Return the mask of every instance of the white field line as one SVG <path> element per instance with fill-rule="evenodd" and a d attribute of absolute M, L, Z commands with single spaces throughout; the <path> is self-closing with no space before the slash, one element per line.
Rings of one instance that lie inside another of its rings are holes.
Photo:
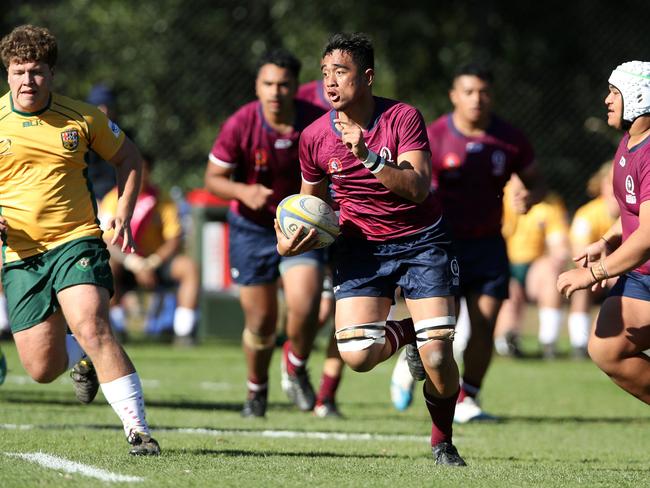
<path fill-rule="evenodd" d="M 284 438 L 291 439 L 296 438 L 326 440 L 355 441 L 390 441 L 413 442 L 429 442 L 430 438 L 426 436 L 391 434 L 354 433 L 332 432 L 314 432 L 279 430 L 262 430 L 258 431 L 250 430 L 227 430 L 200 428 L 154 428 L 154 432 L 160 432 L 190 434 L 216 436 L 260 437 L 267 438 Z M 0 429 L 11 430 L 26 430 L 43 428 L 43 426 L 26 424 L 0 424 Z M 50 429 L 55 428 L 55 426 L 44 426 L 45 428 Z"/>
<path fill-rule="evenodd" d="M 25 453 L 20 453 L 6 452 L 5 455 L 9 457 L 19 458 L 42 466 L 48 468 L 69 473 L 77 473 L 87 477 L 95 478 L 107 482 L 139 482 L 144 481 L 144 478 L 113 473 L 99 468 L 71 461 L 66 459 L 41 452 Z"/>

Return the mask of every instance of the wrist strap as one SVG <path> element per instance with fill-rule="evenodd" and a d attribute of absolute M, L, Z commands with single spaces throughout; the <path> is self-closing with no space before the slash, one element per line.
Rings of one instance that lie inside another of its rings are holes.
<path fill-rule="evenodd" d="M 368 149 L 368 155 L 366 159 L 362 161 L 364 165 L 371 173 L 375 174 L 382 170 L 386 163 L 385 159 L 374 152 Z"/>

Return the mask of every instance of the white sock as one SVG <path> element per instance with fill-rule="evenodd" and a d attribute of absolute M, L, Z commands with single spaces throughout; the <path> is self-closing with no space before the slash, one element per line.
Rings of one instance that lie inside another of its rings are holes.
<path fill-rule="evenodd" d="M 145 434 L 150 435 L 150 431 L 146 421 L 145 408 L 141 383 L 137 371 L 128 375 L 100 385 L 103 393 L 106 399 L 123 423 L 125 433 L 128 439 L 130 432 L 134 431 Z"/>
<path fill-rule="evenodd" d="M 114 331 L 124 331 L 126 327 L 126 315 L 124 310 L 122 306 L 118 305 L 116 306 L 112 306 L 109 311 L 110 323 L 111 326 Z"/>
<path fill-rule="evenodd" d="M 583 312 L 574 312 L 569 314 L 568 321 L 568 327 L 571 346 L 575 348 L 586 348 L 588 341 L 590 332 L 591 320 L 590 314 Z"/>
<path fill-rule="evenodd" d="M 72 369 L 74 365 L 86 355 L 77 341 L 75 337 L 71 334 L 67 334 L 65 339 L 67 356 L 68 356 L 68 363 L 67 368 L 68 370 Z"/>
<path fill-rule="evenodd" d="M 8 317 L 7 308 L 6 298 L 3 293 L 0 293 L 0 331 L 9 330 L 9 321 Z"/>
<path fill-rule="evenodd" d="M 552 345 L 556 343 L 558 339 L 563 318 L 563 314 L 561 309 L 543 307 L 539 309 L 539 336 L 538 334 L 539 342 L 543 345 Z"/>
<path fill-rule="evenodd" d="M 193 331 L 195 326 L 197 313 L 194 309 L 183 307 L 178 307 L 175 309 L 174 316 L 173 328 L 176 336 L 189 336 Z"/>

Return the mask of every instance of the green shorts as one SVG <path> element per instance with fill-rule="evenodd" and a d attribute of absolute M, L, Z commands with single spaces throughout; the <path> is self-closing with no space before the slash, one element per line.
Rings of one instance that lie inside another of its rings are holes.
<path fill-rule="evenodd" d="M 511 277 L 513 278 L 521 284 L 521 286 L 525 288 L 526 280 L 527 275 L 532 263 L 524 263 L 516 264 L 510 263 L 510 269 Z"/>
<path fill-rule="evenodd" d="M 60 308 L 56 294 L 60 291 L 71 286 L 82 284 L 93 284 L 107 289 L 113 295 L 113 278 L 109 264 L 109 254 L 104 242 L 97 238 L 82 238 L 71 241 L 38 255 L 29 257 L 23 260 L 5 263 L 2 269 L 2 282 L 7 302 L 10 324 L 13 333 L 27 329 L 42 322 Z"/>

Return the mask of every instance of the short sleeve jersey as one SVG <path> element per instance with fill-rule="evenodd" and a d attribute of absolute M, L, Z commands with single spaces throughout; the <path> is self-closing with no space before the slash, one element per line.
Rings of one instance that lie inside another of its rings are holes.
<path fill-rule="evenodd" d="M 569 233 L 568 218 L 566 208 L 558 197 L 551 195 L 544 200 L 532 206 L 526 214 L 517 214 L 509 203 L 507 198 L 508 186 L 506 186 L 506 197 L 504 201 L 503 234 L 506 241 L 508 257 L 513 264 L 526 264 L 531 263 L 540 257 L 545 253 L 548 240 L 554 236 L 561 236 L 567 240 Z"/>
<path fill-rule="evenodd" d="M 138 254 L 146 257 L 154 253 L 167 241 L 178 237 L 182 235 L 182 227 L 176 203 L 167 195 L 163 192 L 158 191 L 156 203 L 152 212 L 151 217 L 147 219 L 146 223 L 138 242 L 137 251 Z M 118 196 L 116 187 L 101 200 L 99 211 L 100 218 L 103 222 L 115 216 L 117 209 Z"/>
<path fill-rule="evenodd" d="M 641 204 L 650 199 L 650 137 L 628 150 L 629 133 L 625 133 L 620 143 L 614 158 L 614 168 L 613 177 L 614 193 L 619 204 L 622 227 L 622 237 L 624 241 L 639 227 L 639 212 Z M 646 275 L 650 275 L 650 261 L 646 261 L 634 270 Z"/>
<path fill-rule="evenodd" d="M 300 85 L 297 92 L 296 97 L 297 99 L 302 100 L 322 108 L 324 110 L 329 111 L 331 107 L 330 103 L 325 94 L 322 80 L 315 80 Z"/>
<path fill-rule="evenodd" d="M 307 126 L 322 114 L 323 110 L 309 103 L 296 100 L 296 120 L 292 131 L 287 134 L 280 134 L 269 125 L 264 118 L 260 101 L 254 101 L 243 106 L 225 122 L 209 154 L 209 161 L 222 167 L 232 169 L 234 181 L 250 185 L 260 184 L 273 190 L 273 194 L 263 209 L 253 210 L 237 200 L 231 201 L 230 210 L 262 226 L 272 228 L 276 209 L 280 201 L 288 195 L 299 193 L 301 183 L 298 153 L 300 133 Z"/>
<path fill-rule="evenodd" d="M 125 137 L 122 131 L 96 107 L 53 93 L 46 108 L 36 113 L 24 113 L 14 110 L 10 92 L 0 98 L 0 214 L 7 219 L 9 229 L 3 247 L 3 262 L 9 263 L 42 253 L 68 241 L 84 237 L 102 237 L 97 217 L 95 202 L 87 175 L 86 154 L 91 148 L 106 160 L 111 159 L 123 144 Z"/>
<path fill-rule="evenodd" d="M 531 164 L 534 159 L 532 146 L 521 132 L 496 116 L 492 116 L 491 122 L 483 135 L 469 137 L 464 135 L 455 127 L 451 114 L 446 114 L 430 124 L 427 129 L 432 155 L 432 184 L 440 196 L 444 215 L 452 230 L 452 235 L 458 239 L 471 239 L 498 235 L 501 229 L 503 188 L 513 173 L 519 173 Z"/>
<path fill-rule="evenodd" d="M 383 241 L 414 234 L 434 225 L 441 216 L 440 205 L 431 192 L 423 203 L 417 204 L 390 191 L 353 155 L 341 141 L 341 134 L 333 124 L 338 112 L 332 110 L 320 118 L 304 131 L 300 144 L 300 160 L 303 179 L 310 184 L 317 184 L 326 178 L 330 179 L 335 200 L 340 208 L 340 221 L 341 231 L 344 236 L 360 238 L 373 241 Z M 425 125 L 421 114 L 413 107 L 397 101 L 375 97 L 375 111 L 373 121 L 364 133 L 364 138 L 368 148 L 393 163 L 400 154 L 411 151 L 429 151 Z"/>
<path fill-rule="evenodd" d="M 602 197 L 598 197 L 581 206 L 575 213 L 571 225 L 570 237 L 572 245 L 576 248 L 584 247 L 600 239 L 611 227 L 615 221 L 610 214 L 606 202 Z"/>

